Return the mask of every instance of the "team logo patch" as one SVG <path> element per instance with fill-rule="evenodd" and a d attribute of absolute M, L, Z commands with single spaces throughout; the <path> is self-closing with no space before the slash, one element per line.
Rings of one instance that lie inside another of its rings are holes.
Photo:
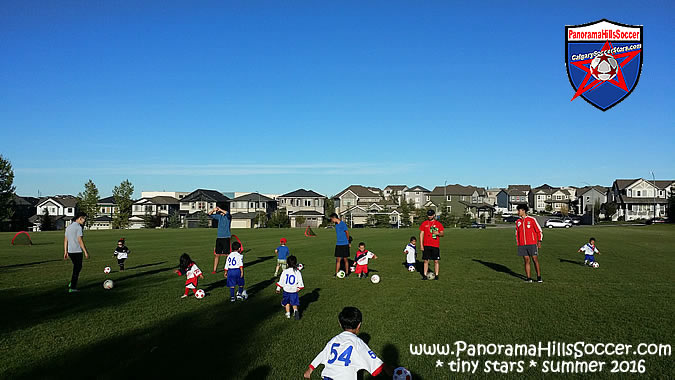
<path fill-rule="evenodd" d="M 565 59 L 568 77 L 575 92 L 571 100 L 581 97 L 592 105 L 601 110 L 605 111 L 614 106 L 630 95 L 636 86 L 640 77 L 643 59 L 642 49 L 643 45 L 643 26 L 622 24 L 603 19 L 591 23 L 579 25 L 569 25 L 565 27 Z"/>

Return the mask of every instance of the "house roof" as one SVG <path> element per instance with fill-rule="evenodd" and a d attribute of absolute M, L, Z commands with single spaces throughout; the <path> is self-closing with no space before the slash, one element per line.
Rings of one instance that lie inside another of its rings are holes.
<path fill-rule="evenodd" d="M 661 189 L 665 189 L 665 188 L 674 184 L 675 184 L 675 180 L 657 180 L 653 182 L 655 184 L 657 188 Z"/>
<path fill-rule="evenodd" d="M 417 185 L 413 187 L 406 190 L 406 191 L 411 192 L 430 192 L 429 190 L 419 185 Z"/>
<path fill-rule="evenodd" d="M 380 197 L 380 189 L 375 188 L 371 187 L 367 187 L 360 185 L 351 185 L 336 195 L 335 198 L 339 198 L 348 191 L 353 192 L 357 197 L 362 198 L 369 197 L 367 198 L 374 197 Z"/>
<path fill-rule="evenodd" d="M 622 190 L 626 188 L 634 183 L 641 179 L 618 179 L 614 182 L 619 190 Z"/>
<path fill-rule="evenodd" d="M 400 190 L 398 191 L 403 190 L 408 186 L 404 185 L 389 185 L 385 187 L 385 189 Z"/>
<path fill-rule="evenodd" d="M 179 202 L 193 202 L 197 201 L 220 202 L 229 202 L 231 199 L 224 195 L 220 192 L 215 190 L 198 189 L 183 197 Z"/>
<path fill-rule="evenodd" d="M 157 197 L 147 198 L 142 198 L 134 202 L 134 204 L 139 204 L 137 203 L 145 204 L 149 204 L 162 205 L 166 204 L 169 205 L 178 205 L 180 201 L 177 199 L 172 197 L 166 196 L 155 196 Z"/>
<path fill-rule="evenodd" d="M 650 197 L 649 198 L 639 197 L 641 198 L 633 197 L 621 197 L 621 203 L 632 204 L 654 204 L 654 198 Z M 656 198 L 657 204 L 664 204 L 668 202 L 668 200 L 666 199 L 660 198 Z"/>
<path fill-rule="evenodd" d="M 29 222 L 34 223 L 39 223 L 42 219 L 43 215 L 37 215 L 37 214 L 28 218 Z M 70 218 L 70 217 L 62 215 L 50 215 L 52 222 L 58 221 L 64 219 Z"/>
<path fill-rule="evenodd" d="M 527 194 L 526 190 L 512 189 L 511 190 L 507 190 L 506 193 L 510 196 L 526 196 Z"/>
<path fill-rule="evenodd" d="M 26 196 L 24 197 L 16 195 L 14 195 L 14 204 L 18 206 L 36 206 L 40 200 L 39 198 Z"/>
<path fill-rule="evenodd" d="M 253 212 L 248 212 L 244 213 L 232 213 L 231 216 L 234 219 L 253 219 L 256 217 L 257 213 Z"/>
<path fill-rule="evenodd" d="M 322 216 L 325 214 L 324 213 L 313 210 L 308 210 L 302 211 L 303 210 L 299 211 L 293 212 L 289 215 L 294 216 Z"/>
<path fill-rule="evenodd" d="M 107 215 L 101 215 L 103 216 L 99 216 L 95 218 L 94 217 L 94 222 L 111 222 L 113 218 Z"/>
<path fill-rule="evenodd" d="M 494 206 L 484 202 L 478 203 L 473 203 L 462 201 L 459 202 L 463 204 L 466 206 L 471 208 L 484 209 L 494 209 Z"/>
<path fill-rule="evenodd" d="M 233 201 L 260 201 L 271 202 L 275 200 L 258 193 L 252 193 L 244 195 L 234 198 Z"/>
<path fill-rule="evenodd" d="M 547 199 L 543 201 L 546 203 L 570 203 L 570 199 L 563 199 L 559 200 L 553 199 Z"/>
<path fill-rule="evenodd" d="M 483 188 L 481 188 L 471 185 L 465 186 L 458 184 L 448 185 L 444 188 L 443 186 L 439 186 L 435 187 L 431 194 L 434 195 L 445 195 L 443 194 L 452 195 L 460 195 L 469 196 L 476 192 L 480 195 L 485 195 L 487 191 Z"/>
<path fill-rule="evenodd" d="M 71 195 L 55 195 L 57 196 L 46 197 L 40 198 L 39 204 L 43 203 L 48 200 L 51 199 L 56 202 L 60 204 L 64 207 L 76 207 L 78 202 L 77 198 Z"/>
<path fill-rule="evenodd" d="M 279 198 L 313 198 L 325 198 L 325 196 L 311 190 L 307 190 L 302 188 L 285 194 L 280 196 Z"/>
<path fill-rule="evenodd" d="M 594 186 L 587 186 L 577 189 L 577 195 L 579 195 L 580 196 L 593 189 L 603 194 L 607 192 L 607 188 L 602 186 L 596 185 Z"/>
<path fill-rule="evenodd" d="M 99 199 L 98 204 L 116 204 L 114 197 L 115 196 L 110 196 L 105 198 Z"/>

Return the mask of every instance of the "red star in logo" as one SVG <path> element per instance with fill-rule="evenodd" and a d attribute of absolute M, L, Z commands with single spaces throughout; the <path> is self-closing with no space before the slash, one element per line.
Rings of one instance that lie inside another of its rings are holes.
<path fill-rule="evenodd" d="M 621 69 L 623 67 L 642 51 L 640 49 L 624 53 L 616 54 L 613 55 L 608 52 L 609 49 L 613 48 L 612 44 L 608 40 L 601 50 L 605 52 L 606 56 L 601 56 L 601 60 L 607 60 L 609 55 L 616 59 L 627 57 L 619 65 L 617 68 L 612 68 L 611 75 L 617 74 L 616 78 L 605 81 L 595 79 L 595 75 L 601 74 L 597 71 L 597 67 L 593 69 L 589 67 L 593 58 L 580 61 L 572 62 L 573 65 L 579 68 L 587 73 L 577 90 L 571 101 L 580 95 L 597 87 L 606 82 L 618 87 L 627 92 L 628 90 Z M 594 77 L 593 81 L 587 84 L 590 77 Z"/>

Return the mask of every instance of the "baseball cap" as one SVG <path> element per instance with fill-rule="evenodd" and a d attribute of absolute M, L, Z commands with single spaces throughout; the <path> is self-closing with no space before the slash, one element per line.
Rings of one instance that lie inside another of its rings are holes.
<path fill-rule="evenodd" d="M 435 215 L 435 211 L 431 209 L 427 211 L 427 216 L 430 216 Z"/>
<path fill-rule="evenodd" d="M 287 239 L 285 238 L 281 238 L 280 241 L 280 243 L 285 244 L 287 241 Z"/>

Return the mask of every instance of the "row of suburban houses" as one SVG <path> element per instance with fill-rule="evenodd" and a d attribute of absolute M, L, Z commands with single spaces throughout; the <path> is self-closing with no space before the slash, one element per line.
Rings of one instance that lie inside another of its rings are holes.
<path fill-rule="evenodd" d="M 336 212 L 354 226 L 366 226 L 374 217 L 386 218 L 393 227 L 401 224 L 404 209 L 433 209 L 440 215 L 446 213 L 457 216 L 469 215 L 473 219 L 489 220 L 495 216 L 514 213 L 518 204 L 527 204 L 536 213 L 556 213 L 584 215 L 600 211 L 613 210 L 610 219 L 627 221 L 667 216 L 668 199 L 675 189 L 675 180 L 650 180 L 638 179 L 616 179 L 611 186 L 556 187 L 545 184 L 534 188 L 529 185 L 516 184 L 501 188 L 487 188 L 468 185 L 452 184 L 435 187 L 431 190 L 421 186 L 391 185 L 381 188 L 358 185 L 350 185 L 330 198 Z M 228 193 L 206 189 L 198 189 L 190 192 L 143 191 L 140 198 L 133 202 L 129 224 L 130 229 L 143 228 L 148 214 L 158 219 L 160 227 L 166 226 L 169 217 L 177 214 L 183 227 L 190 228 L 199 226 L 204 213 L 216 207 L 229 210 L 232 215 L 232 228 L 258 228 L 260 214 L 269 216 L 278 211 L 287 214 L 291 227 L 318 227 L 325 222 L 328 197 L 312 190 L 298 189 L 281 195 L 252 192 Z M 39 198 L 15 196 L 15 212 L 28 217 L 28 229 L 38 231 L 44 215 L 49 213 L 54 229 L 65 229 L 76 212 L 78 199 L 71 195 L 56 195 Z M 91 229 L 112 229 L 112 221 L 118 209 L 113 196 L 100 199 Z"/>

